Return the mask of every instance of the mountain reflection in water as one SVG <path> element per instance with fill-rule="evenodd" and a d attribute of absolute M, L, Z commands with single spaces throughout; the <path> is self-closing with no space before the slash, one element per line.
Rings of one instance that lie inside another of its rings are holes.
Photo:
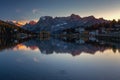
<path fill-rule="evenodd" d="M 25 46 L 33 50 L 37 48 L 38 49 L 39 49 L 42 54 L 53 54 L 55 51 L 55 53 L 59 53 L 63 54 L 62 53 L 66 54 L 68 53 L 72 55 L 73 56 L 79 55 L 84 52 L 85 53 L 94 54 L 98 51 L 102 52 L 108 49 L 112 49 L 114 53 L 118 50 L 120 53 L 120 44 L 119 46 L 120 42 L 118 41 L 110 41 L 109 39 L 109 41 L 105 39 L 105 40 L 97 38 L 93 39 L 94 38 L 85 38 L 73 39 L 75 38 L 71 39 L 67 39 L 65 38 L 59 39 L 51 38 L 48 40 L 41 40 L 37 38 L 26 38 L 22 39 L 6 38 L 0 38 L 0 48 L 1 52 L 2 50 L 11 48 L 12 49 L 14 48 L 19 49 L 19 47 L 24 46 Z"/>

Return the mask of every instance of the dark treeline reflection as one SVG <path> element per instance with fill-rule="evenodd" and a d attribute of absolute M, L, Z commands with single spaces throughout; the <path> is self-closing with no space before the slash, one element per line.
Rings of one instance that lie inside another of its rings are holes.
<path fill-rule="evenodd" d="M 2 38 L 4 37 L 0 38 L 0 50 L 2 50 L 14 47 L 18 44 L 22 43 L 24 45 L 28 47 L 36 46 L 40 50 L 42 54 L 53 54 L 54 52 L 59 53 L 68 53 L 74 56 L 77 55 L 81 54 L 83 52 L 91 54 L 95 54 L 96 51 L 100 51 L 102 52 L 106 50 L 107 49 L 112 49 L 114 53 L 118 50 L 120 53 L 120 43 L 118 39 L 113 39 L 115 40 L 108 38 L 104 38 L 96 37 L 98 38 L 93 37 L 81 38 L 66 38 L 68 37 L 61 38 L 57 39 L 59 38 L 54 39 L 56 38 L 51 38 L 47 40 L 43 40 L 36 38 L 26 38 L 22 39 L 8 38 Z"/>
<path fill-rule="evenodd" d="M 21 38 L 11 37 L 7 37 L 3 36 L 5 37 L 0 37 L 0 51 L 5 50 L 3 49 L 8 49 L 14 47 L 19 44 L 26 41 L 30 40 L 32 38 L 26 37 L 28 38 Z"/>

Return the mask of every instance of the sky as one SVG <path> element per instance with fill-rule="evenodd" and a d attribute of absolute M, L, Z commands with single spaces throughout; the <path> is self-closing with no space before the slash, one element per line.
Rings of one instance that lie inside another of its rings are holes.
<path fill-rule="evenodd" d="M 10 20 L 19 21 L 24 22 L 22 23 L 32 20 L 38 21 L 41 16 L 54 16 L 52 17 L 61 16 L 68 16 L 72 14 L 72 13 L 80 15 L 82 17 L 93 15 L 97 18 L 101 18 L 102 17 L 109 20 L 116 19 L 116 20 L 120 18 L 120 0 L 0 0 L 0 19 L 3 20 Z"/>

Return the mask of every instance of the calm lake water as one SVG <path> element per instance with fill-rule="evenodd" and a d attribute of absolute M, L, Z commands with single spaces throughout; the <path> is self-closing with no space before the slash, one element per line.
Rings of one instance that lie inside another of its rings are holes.
<path fill-rule="evenodd" d="M 78 42 L 70 42 L 56 39 L 44 40 L 42 41 L 38 39 L 34 39 L 22 41 L 13 40 L 7 39 L 8 40 L 1 39 L 0 50 L 0 80 L 120 80 L 120 47 L 118 42 L 104 43 L 106 42 L 96 42 L 79 40 L 79 44 Z"/>

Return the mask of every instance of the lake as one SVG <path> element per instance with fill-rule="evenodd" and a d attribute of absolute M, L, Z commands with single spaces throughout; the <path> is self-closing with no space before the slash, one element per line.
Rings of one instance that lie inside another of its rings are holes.
<path fill-rule="evenodd" d="M 0 80 L 120 80 L 120 46 L 118 41 L 111 42 L 91 39 L 91 40 L 82 39 L 74 41 L 75 40 L 64 40 L 51 38 L 48 40 L 42 40 L 34 38 L 35 39 L 27 39 L 17 40 L 9 38 L 1 38 L 0 41 Z"/>

